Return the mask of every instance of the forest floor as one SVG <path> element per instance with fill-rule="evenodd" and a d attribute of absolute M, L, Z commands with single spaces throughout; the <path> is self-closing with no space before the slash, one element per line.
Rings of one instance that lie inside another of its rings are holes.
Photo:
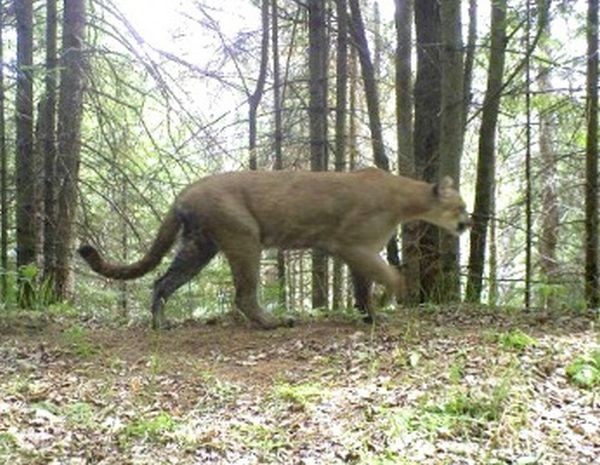
<path fill-rule="evenodd" d="M 344 317 L 316 318 L 273 331 L 260 331 L 237 325 L 186 323 L 158 334 L 144 326 L 114 327 L 107 323 L 16 315 L 0 318 L 0 463 L 21 464 L 344 464 L 600 464 L 600 386 L 584 388 L 571 383 L 566 370 L 574 361 L 599 349 L 598 321 L 583 316 L 511 313 L 464 308 L 433 310 L 402 309 L 385 324 L 370 326 Z"/>

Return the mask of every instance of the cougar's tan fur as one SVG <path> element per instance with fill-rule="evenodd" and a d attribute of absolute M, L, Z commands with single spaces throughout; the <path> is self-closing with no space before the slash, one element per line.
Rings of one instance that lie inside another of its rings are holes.
<path fill-rule="evenodd" d="M 387 287 L 388 291 L 400 298 L 403 293 L 403 279 L 398 270 L 386 264 L 379 253 L 395 232 L 399 223 L 420 220 L 434 224 L 454 234 L 462 232 L 470 223 L 464 201 L 453 187 L 451 178 L 444 178 L 436 185 L 370 168 L 350 173 L 288 171 L 266 172 L 237 172 L 213 175 L 197 180 L 182 191 L 167 214 L 148 252 L 137 262 L 130 264 L 108 263 L 92 246 L 84 245 L 78 250 L 94 271 L 106 277 L 117 279 L 135 279 L 154 269 L 180 236 L 180 247 L 167 273 L 155 283 L 153 305 L 153 325 L 161 326 L 164 301 L 179 287 L 192 278 L 220 251 L 228 258 L 236 288 L 236 304 L 251 320 L 268 329 L 282 324 L 258 305 L 257 294 L 261 249 L 271 247 L 290 249 L 313 247 L 320 248 L 345 261 L 356 278 L 365 282 L 375 281 Z"/>

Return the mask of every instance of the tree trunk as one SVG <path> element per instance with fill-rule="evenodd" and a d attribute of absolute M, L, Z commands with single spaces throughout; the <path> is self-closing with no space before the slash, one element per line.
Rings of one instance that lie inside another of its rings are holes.
<path fill-rule="evenodd" d="M 477 0 L 469 0 L 469 7 L 468 11 L 469 17 L 469 22 L 466 49 L 464 70 L 463 91 L 464 106 L 463 107 L 463 120 L 464 132 L 466 130 L 468 114 L 472 99 L 472 94 L 471 90 L 472 84 L 473 68 L 476 48 L 477 30 Z"/>
<path fill-rule="evenodd" d="M 44 196 L 43 249 L 44 279 L 54 281 L 56 261 L 56 197 L 55 193 L 56 179 L 56 105 L 57 79 L 57 9 L 56 0 L 47 0 L 46 35 L 46 62 L 45 91 L 40 118 L 40 146 L 42 154 L 44 169 Z"/>
<path fill-rule="evenodd" d="M 482 121 L 479 136 L 479 143 L 475 201 L 473 216 L 473 226 L 471 230 L 470 243 L 469 270 L 466 293 L 466 300 L 473 302 L 479 302 L 481 298 L 483 274 L 485 259 L 486 237 L 488 225 L 490 217 L 495 178 L 495 148 L 496 130 L 504 69 L 505 53 L 507 39 L 506 34 L 506 0 L 493 1 L 492 11 L 490 60 L 488 70 L 487 87 L 483 105 Z"/>
<path fill-rule="evenodd" d="M 344 171 L 346 167 L 346 149 L 347 139 L 346 135 L 348 71 L 348 52 L 347 43 L 348 25 L 347 4 L 346 0 L 336 0 L 337 21 L 336 70 L 336 97 L 335 142 L 335 171 Z M 343 293 L 344 272 L 345 268 L 342 261 L 336 258 L 333 265 L 332 305 L 333 309 L 339 309 L 344 306 Z"/>
<path fill-rule="evenodd" d="M 413 10 L 413 0 L 395 0 L 396 47 L 395 64 L 396 119 L 397 141 L 397 161 L 399 174 L 410 177 L 415 177 L 415 165 L 413 145 L 413 96 L 411 55 Z M 404 268 L 407 292 L 405 297 L 408 304 L 418 304 L 420 286 L 419 277 L 420 273 L 419 269 L 418 226 L 415 222 L 401 225 L 402 245 L 402 260 Z"/>
<path fill-rule="evenodd" d="M 278 37 L 279 33 L 278 24 L 278 9 L 277 0 L 272 0 L 271 5 L 272 31 L 273 81 L 273 100 L 275 121 L 274 154 L 275 152 L 274 169 L 279 170 L 283 169 L 283 163 L 282 144 L 283 140 L 282 117 L 282 104 L 280 74 L 279 48 Z M 286 308 L 286 282 L 285 255 L 284 251 L 278 250 L 277 256 L 278 300 L 281 307 Z"/>
<path fill-rule="evenodd" d="M 33 55 L 33 15 L 32 0 L 15 0 L 15 10 L 17 22 L 17 66 L 16 115 L 16 181 L 17 265 L 19 270 L 28 265 L 35 264 L 36 257 L 35 204 L 34 178 L 35 174 L 33 143 L 33 84 L 32 77 Z M 20 305 L 28 307 L 31 303 L 32 283 L 30 277 L 21 281 L 19 294 L 20 298 Z"/>
<path fill-rule="evenodd" d="M 355 48 L 349 46 L 348 50 L 349 56 L 349 106 L 348 139 L 349 150 L 348 157 L 348 170 L 353 172 L 356 168 L 356 163 L 358 147 L 357 115 L 358 111 L 357 107 L 358 103 L 358 67 Z M 352 308 L 354 295 L 353 290 L 353 285 L 350 279 L 346 279 L 346 308 Z"/>
<path fill-rule="evenodd" d="M 311 158 L 311 171 L 326 171 L 328 159 L 327 154 L 327 43 L 325 5 L 325 0 L 308 0 L 309 22 L 309 57 L 310 91 L 309 116 L 310 124 Z M 327 256 L 323 250 L 314 249 L 312 253 L 312 308 L 319 308 L 327 307 L 328 299 Z"/>
<path fill-rule="evenodd" d="M 413 130 L 412 123 L 413 110 L 411 48 L 412 38 L 413 0 L 395 0 L 396 8 L 395 14 L 396 32 L 396 48 L 395 63 L 396 71 L 395 80 L 396 102 L 398 165 L 398 170 L 400 174 L 412 177 L 415 175 L 415 165 L 413 145 Z"/>
<path fill-rule="evenodd" d="M 547 108 L 542 108 L 539 112 L 539 144 L 541 167 L 540 166 L 541 198 L 542 207 L 541 230 L 539 236 L 539 262 L 542 280 L 551 286 L 557 278 L 558 273 L 557 254 L 559 223 L 559 214 L 557 192 L 557 181 L 558 177 L 556 155 L 553 142 L 553 134 L 556 129 L 552 112 Z M 542 95 L 552 91 L 550 78 L 551 68 L 546 61 L 540 61 L 537 82 L 539 91 Z M 540 292 L 540 300 L 542 308 L 551 308 L 555 305 L 552 293 Z M 547 24 L 542 48 L 544 55 L 550 59 L 550 48 L 547 44 L 547 40 L 550 35 L 550 25 Z"/>
<path fill-rule="evenodd" d="M 257 135 L 257 110 L 263 95 L 266 77 L 268 54 L 269 32 L 269 0 L 262 0 L 261 5 L 262 30 L 261 43 L 261 56 L 259 68 L 259 74 L 256 83 L 255 91 L 248 97 L 249 107 L 249 169 L 254 170 L 258 168 L 256 143 Z"/>
<path fill-rule="evenodd" d="M 598 0 L 588 0 L 587 27 L 587 103 L 586 172 L 585 207 L 585 294 L 588 308 L 597 309 L 600 304 L 600 288 L 598 272 L 598 142 Z"/>
<path fill-rule="evenodd" d="M 463 48 L 461 30 L 461 0 L 446 0 L 440 3 L 442 47 L 441 56 L 442 75 L 441 90 L 440 145 L 444 150 L 439 152 L 439 178 L 450 176 L 454 181 L 457 187 L 460 183 L 460 163 L 463 147 L 464 125 L 463 119 L 464 99 L 463 93 L 464 87 Z M 440 232 L 441 274 L 436 278 L 435 289 L 435 295 L 443 302 L 460 300 L 459 241 L 457 237 L 446 232 Z"/>
<path fill-rule="evenodd" d="M 366 38 L 364 24 L 358 0 L 349 0 L 351 15 L 351 31 L 357 50 L 361 67 L 361 73 L 363 81 L 369 119 L 369 124 L 374 160 L 377 167 L 389 172 L 389 160 L 385 152 L 380 114 L 379 98 L 374 65 L 371 59 L 368 44 Z M 399 266 L 398 248 L 396 238 L 394 236 L 386 246 L 388 262 L 393 265 Z"/>
<path fill-rule="evenodd" d="M 383 44 L 381 32 L 381 16 L 378 2 L 376 0 L 373 5 L 373 45 L 374 51 L 373 58 L 375 81 L 378 82 L 381 80 L 382 54 L 383 54 Z"/>
<path fill-rule="evenodd" d="M 351 30 L 361 66 L 361 73 L 364 87 L 368 113 L 370 133 L 374 159 L 376 166 L 389 172 L 389 161 L 386 155 L 382 137 L 382 131 L 380 115 L 379 99 L 374 67 L 371 59 L 365 32 L 364 24 L 358 0 L 349 0 L 351 15 Z"/>
<path fill-rule="evenodd" d="M 58 135 L 57 178 L 59 182 L 57 191 L 58 203 L 57 214 L 61 221 L 57 223 L 56 234 L 62 239 L 56 242 L 56 295 L 63 299 L 69 297 L 72 290 L 72 274 L 71 270 L 73 233 L 77 202 L 77 186 L 80 158 L 82 109 L 84 81 L 84 64 L 83 50 L 85 34 L 85 0 L 65 0 L 63 17 L 62 62 L 58 109 Z"/>
<path fill-rule="evenodd" d="M 1 212 L 0 227 L 0 296 L 4 302 L 6 302 L 8 293 L 7 282 L 8 256 L 8 193 L 7 158 L 5 132 L 6 131 L 5 118 L 4 68 L 0 65 L 0 208 Z M 3 30 L 5 15 L 5 11 L 2 7 L 0 10 L 0 63 L 4 63 L 4 43 Z"/>
<path fill-rule="evenodd" d="M 489 278 L 488 301 L 488 305 L 492 308 L 496 307 L 498 302 L 499 289 L 498 286 L 498 264 L 497 241 L 497 225 L 496 221 L 492 221 L 489 228 L 490 232 L 490 237 L 488 249 L 489 251 Z M 490 212 L 491 216 L 494 217 L 496 209 L 495 205 L 496 203 L 496 186 L 494 185 L 494 190 L 492 193 Z"/>
<path fill-rule="evenodd" d="M 114 173 L 116 179 L 120 179 L 120 186 L 117 186 L 118 191 L 115 193 L 117 209 L 121 212 L 120 219 L 120 235 L 121 257 L 122 264 L 129 262 L 128 227 L 128 222 L 126 218 L 128 210 L 128 185 L 126 176 L 118 173 Z M 120 300 L 119 298 L 120 314 L 125 321 L 129 316 L 128 303 L 128 283 L 125 279 L 119 282 Z M 116 159 L 113 167 L 118 167 Z"/>
<path fill-rule="evenodd" d="M 417 72 L 414 90 L 415 115 L 414 120 L 414 149 L 417 177 L 435 183 L 438 179 L 441 91 L 440 44 L 441 40 L 439 5 L 438 0 L 420 0 L 415 2 L 415 15 L 417 54 Z M 420 266 L 420 301 L 433 300 L 435 279 L 440 274 L 439 232 L 437 228 L 421 223 L 416 227 L 419 240 Z"/>

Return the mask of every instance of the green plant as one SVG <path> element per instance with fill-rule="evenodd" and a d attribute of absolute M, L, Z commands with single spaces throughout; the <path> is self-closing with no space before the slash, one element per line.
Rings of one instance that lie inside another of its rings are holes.
<path fill-rule="evenodd" d="M 64 411 L 66 417 L 69 422 L 76 425 L 85 426 L 92 426 L 94 423 L 94 413 L 92 407 L 88 403 L 82 402 L 76 402 L 65 407 Z"/>
<path fill-rule="evenodd" d="M 29 310 L 40 311 L 46 310 L 48 306 L 55 301 L 55 295 L 52 281 L 48 279 L 40 279 L 40 274 L 39 269 L 34 263 L 20 267 L 19 272 L 13 271 L 0 270 L 0 276 L 6 277 L 6 295 L 2 307 L 9 309 L 17 309 L 24 304 Z"/>
<path fill-rule="evenodd" d="M 498 420 L 503 410 L 502 406 L 505 395 L 498 395 L 494 392 L 491 396 L 483 394 L 476 394 L 470 391 L 463 392 L 458 390 L 451 398 L 441 405 L 429 407 L 430 412 L 434 413 L 445 414 L 456 417 L 468 418 L 485 422 Z"/>
<path fill-rule="evenodd" d="M 54 286 L 52 280 L 48 279 L 39 279 L 40 272 L 38 267 L 34 264 L 29 264 L 19 268 L 19 276 L 17 285 L 19 294 L 17 300 L 20 302 L 27 302 L 28 307 L 37 311 L 42 311 L 55 300 Z"/>
<path fill-rule="evenodd" d="M 305 408 L 309 405 L 320 401 L 324 395 L 324 387 L 319 385 L 310 383 L 304 383 L 296 385 L 292 385 L 287 383 L 277 383 L 272 391 L 272 398 L 279 399 L 300 408 Z"/>
<path fill-rule="evenodd" d="M 454 384 L 459 384 L 462 379 L 464 375 L 465 366 L 466 362 L 466 355 L 464 352 L 460 352 L 454 359 L 450 366 L 449 371 L 449 380 Z"/>
<path fill-rule="evenodd" d="M 244 424 L 239 427 L 240 439 L 243 444 L 250 448 L 258 450 L 267 453 L 276 451 L 287 446 L 289 442 L 287 437 L 285 431 L 277 428 L 271 428 L 265 425 L 257 423 L 251 423 L 249 424 Z"/>
<path fill-rule="evenodd" d="M 570 381 L 576 385 L 583 388 L 592 388 L 596 386 L 600 386 L 600 348 L 597 348 L 589 354 L 577 357 L 574 361 L 569 364 L 566 369 L 566 373 Z"/>
<path fill-rule="evenodd" d="M 97 353 L 97 348 L 94 344 L 90 342 L 88 331 L 84 328 L 78 325 L 73 325 L 63 333 L 63 337 L 66 344 L 75 355 L 82 357 L 89 357 Z"/>
<path fill-rule="evenodd" d="M 504 349 L 520 351 L 524 350 L 526 347 L 533 346 L 537 345 L 537 340 L 525 333 L 519 329 L 515 329 L 505 333 L 501 333 L 498 335 L 498 339 L 501 345 Z"/>
<path fill-rule="evenodd" d="M 159 412 L 157 415 L 151 418 L 142 418 L 133 420 L 131 423 L 124 428 L 120 436 L 121 441 L 122 440 L 133 438 L 140 438 L 155 441 L 159 441 L 165 433 L 173 431 L 176 426 L 176 422 L 167 412 Z"/>
<path fill-rule="evenodd" d="M 18 449 L 18 445 L 17 440 L 14 435 L 3 431 L 0 435 L 0 454 L 6 454 L 15 450 Z"/>

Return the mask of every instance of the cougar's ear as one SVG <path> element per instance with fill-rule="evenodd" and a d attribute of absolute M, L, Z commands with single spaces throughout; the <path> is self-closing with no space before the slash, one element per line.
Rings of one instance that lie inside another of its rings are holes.
<path fill-rule="evenodd" d="M 435 197 L 442 198 L 446 197 L 450 194 L 450 190 L 454 187 L 454 183 L 451 177 L 445 175 L 442 180 L 437 183 L 433 186 L 433 192 Z"/>

